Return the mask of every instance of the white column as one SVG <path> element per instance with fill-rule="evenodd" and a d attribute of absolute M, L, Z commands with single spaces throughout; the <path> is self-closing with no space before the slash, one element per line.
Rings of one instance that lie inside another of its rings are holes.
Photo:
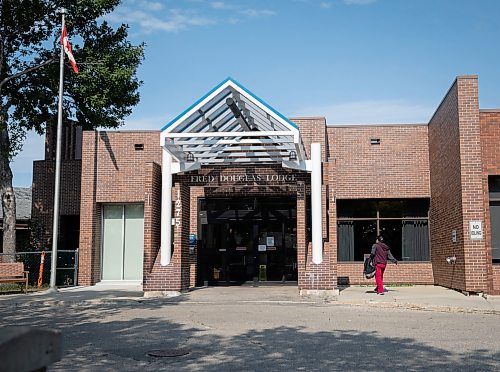
<path fill-rule="evenodd" d="M 169 264 L 171 259 L 171 249 L 172 241 L 171 237 L 172 227 L 172 174 L 171 170 L 172 164 L 172 157 L 165 147 L 162 147 L 162 193 L 161 216 L 161 244 L 160 248 L 161 254 L 161 265 L 165 266 Z"/>
<path fill-rule="evenodd" d="M 311 161 L 312 165 L 311 178 L 311 192 L 312 234 L 312 260 L 314 264 L 321 264 L 322 262 L 323 241 L 322 236 L 322 197 L 321 193 L 322 177 L 321 145 L 317 143 L 311 143 Z"/>

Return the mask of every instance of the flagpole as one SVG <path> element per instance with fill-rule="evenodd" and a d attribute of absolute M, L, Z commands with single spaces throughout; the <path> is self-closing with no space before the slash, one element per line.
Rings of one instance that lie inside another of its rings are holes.
<path fill-rule="evenodd" d="M 51 261 L 51 266 L 50 285 L 49 292 L 57 292 L 56 281 L 57 259 L 57 251 L 59 219 L 60 186 L 61 149 L 62 123 L 62 110 L 63 92 L 64 70 L 64 47 L 62 42 L 61 44 L 60 59 L 60 70 L 59 91 L 58 112 L 57 133 L 56 156 L 55 172 L 54 195 L 53 222 L 52 252 Z M 57 12 L 61 14 L 61 25 L 62 23 L 61 32 L 64 30 L 65 24 L 65 17 L 66 11 L 64 8 L 60 8 Z"/>

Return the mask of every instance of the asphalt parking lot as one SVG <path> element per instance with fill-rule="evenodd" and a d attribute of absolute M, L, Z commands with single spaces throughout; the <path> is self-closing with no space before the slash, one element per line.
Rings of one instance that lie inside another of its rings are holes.
<path fill-rule="evenodd" d="M 132 288 L 76 288 L 55 294 L 2 296 L 0 300 L 1 326 L 25 325 L 59 330 L 63 333 L 64 358 L 52 365 L 49 370 L 127 371 L 146 370 L 214 371 L 295 370 L 315 371 L 336 370 L 498 370 L 500 366 L 500 314 L 497 310 L 498 298 L 467 297 L 457 292 L 435 287 L 389 288 L 385 296 L 377 296 L 367 287 L 348 287 L 336 298 L 300 297 L 295 286 L 215 287 L 198 289 L 174 298 L 144 298 L 140 290 Z"/>

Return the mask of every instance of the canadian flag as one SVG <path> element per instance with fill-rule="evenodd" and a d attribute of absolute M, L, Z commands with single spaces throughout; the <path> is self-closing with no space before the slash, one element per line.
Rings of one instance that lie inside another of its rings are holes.
<path fill-rule="evenodd" d="M 66 30 L 66 26 L 64 25 L 62 32 L 61 41 L 61 45 L 62 43 L 65 53 L 66 53 L 71 64 L 74 72 L 78 74 L 78 69 L 76 63 L 76 61 L 72 53 L 71 46 L 69 42 Z"/>

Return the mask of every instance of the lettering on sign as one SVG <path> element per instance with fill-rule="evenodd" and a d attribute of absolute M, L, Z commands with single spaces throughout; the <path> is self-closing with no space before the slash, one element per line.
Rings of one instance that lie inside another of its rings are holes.
<path fill-rule="evenodd" d="M 482 221 L 470 221 L 470 230 L 469 228 L 470 234 L 470 239 L 475 240 L 479 240 L 483 239 L 483 232 Z"/>
<path fill-rule="evenodd" d="M 257 183 L 261 182 L 266 183 L 282 183 L 295 182 L 296 180 L 294 174 L 276 174 L 266 175 L 244 174 L 238 175 L 190 175 L 190 183 L 203 183 L 207 184 L 214 183 L 225 183 L 248 182 Z"/>

